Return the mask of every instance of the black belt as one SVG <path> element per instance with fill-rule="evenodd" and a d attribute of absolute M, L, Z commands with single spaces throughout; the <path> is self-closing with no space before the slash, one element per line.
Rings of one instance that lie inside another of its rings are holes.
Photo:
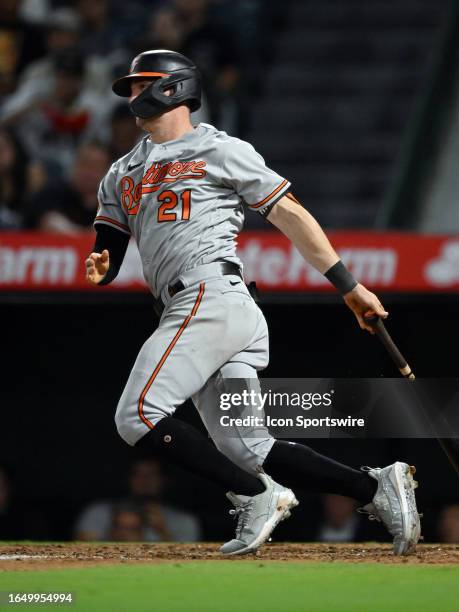
<path fill-rule="evenodd" d="M 229 275 L 238 275 L 242 280 L 242 275 L 239 265 L 229 262 L 220 262 L 220 273 L 222 276 Z M 177 282 L 172 285 L 168 285 L 168 292 L 170 297 L 172 297 L 179 292 L 183 290 L 185 286 L 182 281 L 178 280 Z"/>
<path fill-rule="evenodd" d="M 229 275 L 234 275 L 238 276 L 243 279 L 242 273 L 240 268 L 237 264 L 229 262 L 220 262 L 220 273 L 222 276 Z M 167 289 L 170 297 L 172 297 L 185 288 L 185 286 L 182 281 L 178 280 L 173 284 L 169 285 Z M 165 305 L 160 297 L 155 299 L 154 300 L 154 308 L 159 317 L 162 313 L 164 309 Z"/>

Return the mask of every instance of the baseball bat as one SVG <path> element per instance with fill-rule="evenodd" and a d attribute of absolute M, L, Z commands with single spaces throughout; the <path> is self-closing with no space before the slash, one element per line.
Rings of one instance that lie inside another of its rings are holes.
<path fill-rule="evenodd" d="M 410 380 L 415 380 L 415 375 L 390 335 L 385 326 L 382 319 L 378 315 L 364 316 L 366 322 L 371 326 L 399 370 L 404 377 Z M 457 439 L 436 437 L 439 443 L 457 474 L 459 475 L 459 440 Z"/>
<path fill-rule="evenodd" d="M 392 359 L 402 375 L 410 380 L 414 380 L 415 376 L 411 368 L 389 334 L 381 318 L 374 315 L 372 316 L 365 317 L 365 321 L 370 324 L 373 329 Z"/>

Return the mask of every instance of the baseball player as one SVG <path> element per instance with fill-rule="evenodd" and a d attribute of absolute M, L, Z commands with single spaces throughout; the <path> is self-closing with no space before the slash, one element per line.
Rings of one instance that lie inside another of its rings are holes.
<path fill-rule="evenodd" d="M 394 553 L 403 555 L 413 551 L 421 534 L 414 492 L 413 468 L 401 462 L 382 468 L 356 470 L 321 455 L 305 445 L 274 439 L 264 427 L 234 427 L 233 435 L 220 436 L 218 398 L 228 381 L 239 380 L 243 389 L 260 391 L 257 373 L 268 365 L 268 331 L 266 321 L 243 281 L 242 265 L 236 253 L 236 240 L 242 228 L 246 209 L 262 215 L 283 232 L 311 265 L 324 274 L 341 293 L 363 329 L 371 330 L 364 321 L 365 313 L 388 317 L 378 298 L 356 281 L 340 260 L 318 223 L 292 195 L 289 181 L 268 168 L 251 145 L 203 123 L 193 128 L 189 114 L 200 107 L 201 90 L 199 73 L 192 61 L 180 54 L 166 50 L 144 51 L 133 60 L 129 73 L 112 84 L 114 93 L 129 98 L 131 111 L 147 134 L 130 152 L 113 164 L 100 184 L 94 252 L 86 260 L 87 281 L 102 286 L 111 282 L 119 271 L 131 235 L 137 243 L 145 278 L 162 312 L 158 328 L 142 347 L 117 407 L 115 420 L 119 434 L 129 444 L 148 449 L 155 455 L 225 487 L 234 509 L 229 511 L 238 518 L 235 538 L 221 547 L 223 554 L 236 555 L 256 550 L 298 503 L 293 492 L 296 488 L 349 496 L 361 502 L 365 511 L 384 524 L 393 537 Z M 174 418 L 175 409 L 191 397 L 215 445 L 188 424 Z"/>

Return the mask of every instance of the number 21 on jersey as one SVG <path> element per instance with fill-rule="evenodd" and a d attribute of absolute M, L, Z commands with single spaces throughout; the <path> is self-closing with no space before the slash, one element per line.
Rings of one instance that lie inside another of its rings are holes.
<path fill-rule="evenodd" d="M 191 188 L 178 195 L 173 191 L 171 190 L 162 191 L 157 198 L 160 203 L 157 216 L 158 223 L 169 222 L 173 222 L 177 220 L 187 221 L 190 219 L 191 201 Z"/>

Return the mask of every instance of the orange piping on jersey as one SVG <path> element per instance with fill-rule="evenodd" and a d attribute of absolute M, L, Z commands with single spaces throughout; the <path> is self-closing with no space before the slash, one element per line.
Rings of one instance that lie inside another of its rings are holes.
<path fill-rule="evenodd" d="M 141 419 L 149 429 L 153 429 L 154 427 L 153 423 L 146 418 L 143 412 L 143 406 L 145 397 L 166 360 L 185 329 L 191 320 L 196 314 L 200 305 L 205 289 L 205 283 L 201 283 L 198 296 L 191 312 L 186 318 L 179 329 L 163 355 L 143 390 L 138 403 L 138 414 Z"/>
<path fill-rule="evenodd" d="M 95 222 L 99 221 L 103 221 L 109 223 L 110 223 L 127 231 L 130 233 L 130 229 L 128 225 L 123 224 L 120 222 L 109 217 L 105 216 L 98 216 L 95 218 Z"/>
<path fill-rule="evenodd" d="M 287 180 L 284 180 L 276 189 L 260 202 L 248 206 L 251 208 L 258 208 L 260 207 L 267 202 L 279 192 L 288 182 Z"/>

